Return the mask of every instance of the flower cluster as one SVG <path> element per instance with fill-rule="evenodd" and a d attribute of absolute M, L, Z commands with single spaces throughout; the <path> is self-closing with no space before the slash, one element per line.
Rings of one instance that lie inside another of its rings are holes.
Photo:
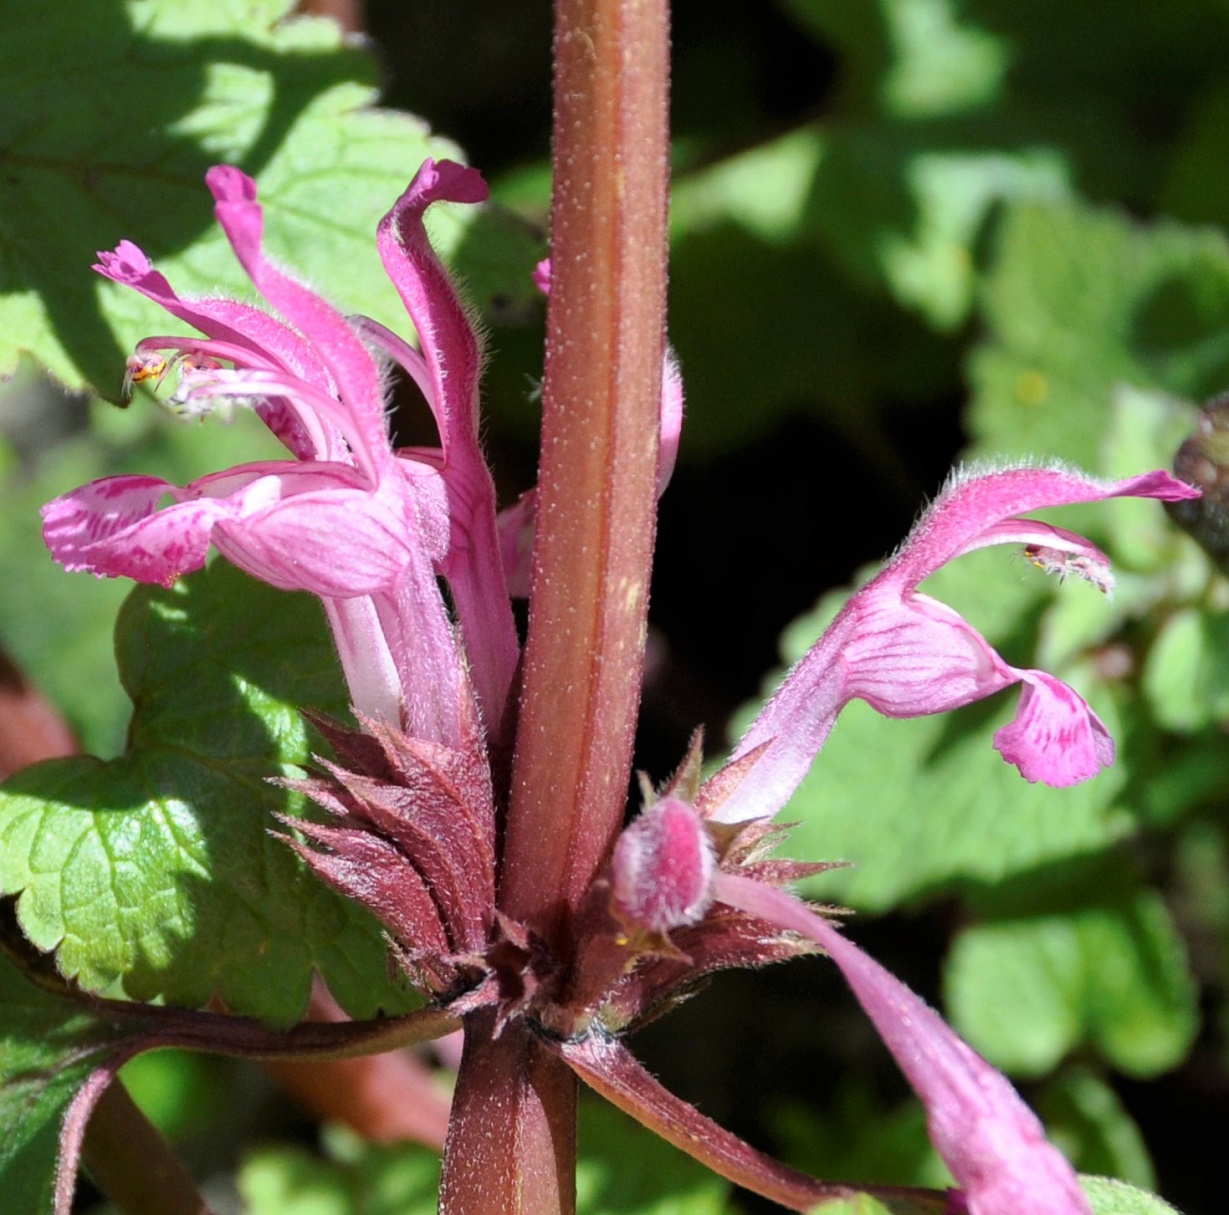
<path fill-rule="evenodd" d="M 927 1107 L 932 1137 L 975 1215 L 1088 1212 L 1074 1176 L 1005 1079 L 963 1044 L 935 1013 L 784 887 L 823 865 L 765 859 L 776 816 L 818 753 L 843 705 L 860 698 L 890 717 L 942 712 L 1021 684 L 1020 711 L 994 745 L 1027 779 L 1061 787 L 1090 778 L 1113 760 L 1113 743 L 1102 723 L 1073 689 L 1043 671 L 1012 667 L 956 612 L 917 590 L 944 563 L 987 544 L 1016 543 L 1042 568 L 1112 587 L 1107 557 L 1082 536 L 1022 516 L 1024 511 L 1123 496 L 1184 500 L 1197 493 L 1161 471 L 1107 483 L 1063 467 L 1020 467 L 957 475 L 880 574 L 860 589 L 787 678 L 720 771 L 701 783 L 698 749 L 620 838 L 576 916 L 570 954 L 563 958 L 499 911 L 499 818 L 506 799 L 501 761 L 515 735 L 515 677 L 520 654 L 509 593 L 525 587 L 533 492 L 500 518 L 478 439 L 479 339 L 423 228 L 423 212 L 435 201 L 479 203 L 487 191 L 476 171 L 429 160 L 378 227 L 377 248 L 419 337 L 415 347 L 370 319 L 344 316 L 265 257 L 255 184 L 236 168 L 216 167 L 207 176 L 221 227 L 269 310 L 223 298 L 181 298 L 133 243 L 100 255 L 99 273 L 152 299 L 195 334 L 146 337 L 129 360 L 129 382 L 176 381 L 171 404 L 194 417 L 226 404 L 251 407 L 288 451 L 288 459 L 239 465 L 178 488 L 154 477 L 114 476 L 68 493 L 44 507 L 46 543 L 66 568 L 166 584 L 203 565 L 209 547 L 268 584 L 315 593 L 325 606 L 361 730 L 321 723 L 335 756 L 299 786 L 329 813 L 329 823 L 301 823 L 294 847 L 324 880 L 370 906 L 386 925 L 399 962 L 433 999 L 462 1015 L 494 1008 L 498 1018 L 532 1016 L 554 1035 L 557 1051 L 602 1092 L 624 1085 L 631 1108 L 671 1109 L 682 1139 L 701 1151 L 700 1114 L 659 1094 L 651 1078 L 632 1071 L 617 1033 L 705 972 L 823 949 L 840 969 Z M 399 366 L 421 388 L 438 424 L 438 447 L 394 451 L 384 416 L 388 364 Z M 661 489 L 669 477 L 683 409 L 678 369 L 668 360 L 663 379 Z"/>

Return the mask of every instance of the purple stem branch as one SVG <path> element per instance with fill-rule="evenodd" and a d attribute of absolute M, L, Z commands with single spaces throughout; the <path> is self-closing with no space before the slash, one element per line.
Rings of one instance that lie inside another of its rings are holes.
<path fill-rule="evenodd" d="M 81 1155 L 92 1176 L 122 1215 L 213 1215 L 169 1143 L 137 1107 L 119 1079 L 112 1079 L 98 1098 L 85 1133 Z"/>

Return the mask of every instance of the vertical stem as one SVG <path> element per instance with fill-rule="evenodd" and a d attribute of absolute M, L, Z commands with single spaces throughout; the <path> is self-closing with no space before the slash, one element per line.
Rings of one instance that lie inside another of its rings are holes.
<path fill-rule="evenodd" d="M 495 1012 L 475 1014 L 466 1030 L 465 1049 L 459 1073 L 445 1158 L 440 1199 L 440 1215 L 570 1215 L 575 1207 L 576 1077 L 541 1045 L 523 1020 L 507 1022 L 498 1038 L 493 1036 Z"/>
<path fill-rule="evenodd" d="M 639 698 L 655 518 L 655 486 L 664 323 L 668 157 L 668 0 L 558 0 L 556 7 L 552 251 L 534 581 L 500 895 L 501 909 L 562 945 L 569 913 L 603 861 L 622 822 Z"/>
<path fill-rule="evenodd" d="M 664 331 L 667 158 L 668 0 L 556 0 L 552 258 L 534 571 L 522 694 L 502 861 L 499 906 L 507 915 L 533 926 L 565 959 L 570 914 L 606 855 L 622 821 L 640 689 L 655 519 L 655 489 Z M 496 1037 L 494 1013 L 470 1016 L 445 1156 L 441 1208 L 445 1215 L 571 1215 L 575 1206 L 576 1079 L 564 1063 L 544 1050 L 526 1021 L 513 1017 Z"/>
<path fill-rule="evenodd" d="M 528 638 L 499 893 L 501 911 L 535 928 L 566 958 L 569 915 L 601 864 L 622 821 L 639 698 L 655 520 L 655 489 L 664 329 L 668 147 L 668 0 L 556 0 L 552 252 L 537 528 Z M 512 1018 L 496 1038 L 493 1013 L 470 1016 L 445 1157 L 440 1209 L 447 1215 L 570 1215 L 575 1206 L 576 1079 L 568 1068 L 543 1049 L 525 1020 Z"/>

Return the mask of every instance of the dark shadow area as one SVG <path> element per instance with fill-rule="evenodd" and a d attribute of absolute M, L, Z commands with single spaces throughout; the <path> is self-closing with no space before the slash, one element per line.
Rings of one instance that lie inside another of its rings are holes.
<path fill-rule="evenodd" d="M 30 65 L 23 74 L 8 73 L 0 116 L 0 293 L 37 291 L 59 342 L 91 381 L 104 391 L 116 392 L 124 358 L 98 308 L 96 278 L 89 271 L 98 250 L 112 248 L 121 239 L 139 236 L 144 250 L 155 260 L 189 246 L 214 221 L 203 174 L 219 157 L 182 126 L 206 94 L 207 73 L 224 65 L 261 74 L 270 97 L 267 113 L 245 140 L 249 148 L 238 167 L 258 176 L 312 100 L 336 85 L 371 78 L 371 62 L 353 47 L 320 53 L 275 54 L 254 42 L 236 38 L 166 39 L 131 25 L 128 8 L 116 0 L 84 0 L 69 11 L 12 5 L 3 19 L 7 58 Z M 233 114 L 236 129 L 258 121 L 259 103 L 253 98 L 251 110 Z M 77 35 L 71 39 L 46 28 L 53 10 Z"/>

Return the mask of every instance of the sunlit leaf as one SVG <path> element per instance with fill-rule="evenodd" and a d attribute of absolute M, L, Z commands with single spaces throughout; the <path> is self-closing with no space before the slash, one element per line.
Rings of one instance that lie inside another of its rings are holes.
<path fill-rule="evenodd" d="M 300 707 L 343 712 L 346 694 L 317 602 L 259 585 L 221 561 L 167 589 L 142 587 L 131 593 L 116 629 L 121 678 L 136 707 L 127 754 L 111 762 L 82 757 L 35 766 L 10 779 L 0 796 L 0 881 L 6 893 L 18 894 L 17 917 L 32 943 L 54 952 L 61 971 L 93 992 L 119 981 L 132 997 L 196 1006 L 217 995 L 233 1010 L 286 1024 L 301 1016 L 314 970 L 323 974 L 342 1003 L 357 1016 L 402 1007 L 407 994 L 390 983 L 378 929 L 372 919 L 316 881 L 275 835 L 277 813 L 300 813 L 300 799 L 269 783 L 272 776 L 297 774 L 312 745 Z"/>

